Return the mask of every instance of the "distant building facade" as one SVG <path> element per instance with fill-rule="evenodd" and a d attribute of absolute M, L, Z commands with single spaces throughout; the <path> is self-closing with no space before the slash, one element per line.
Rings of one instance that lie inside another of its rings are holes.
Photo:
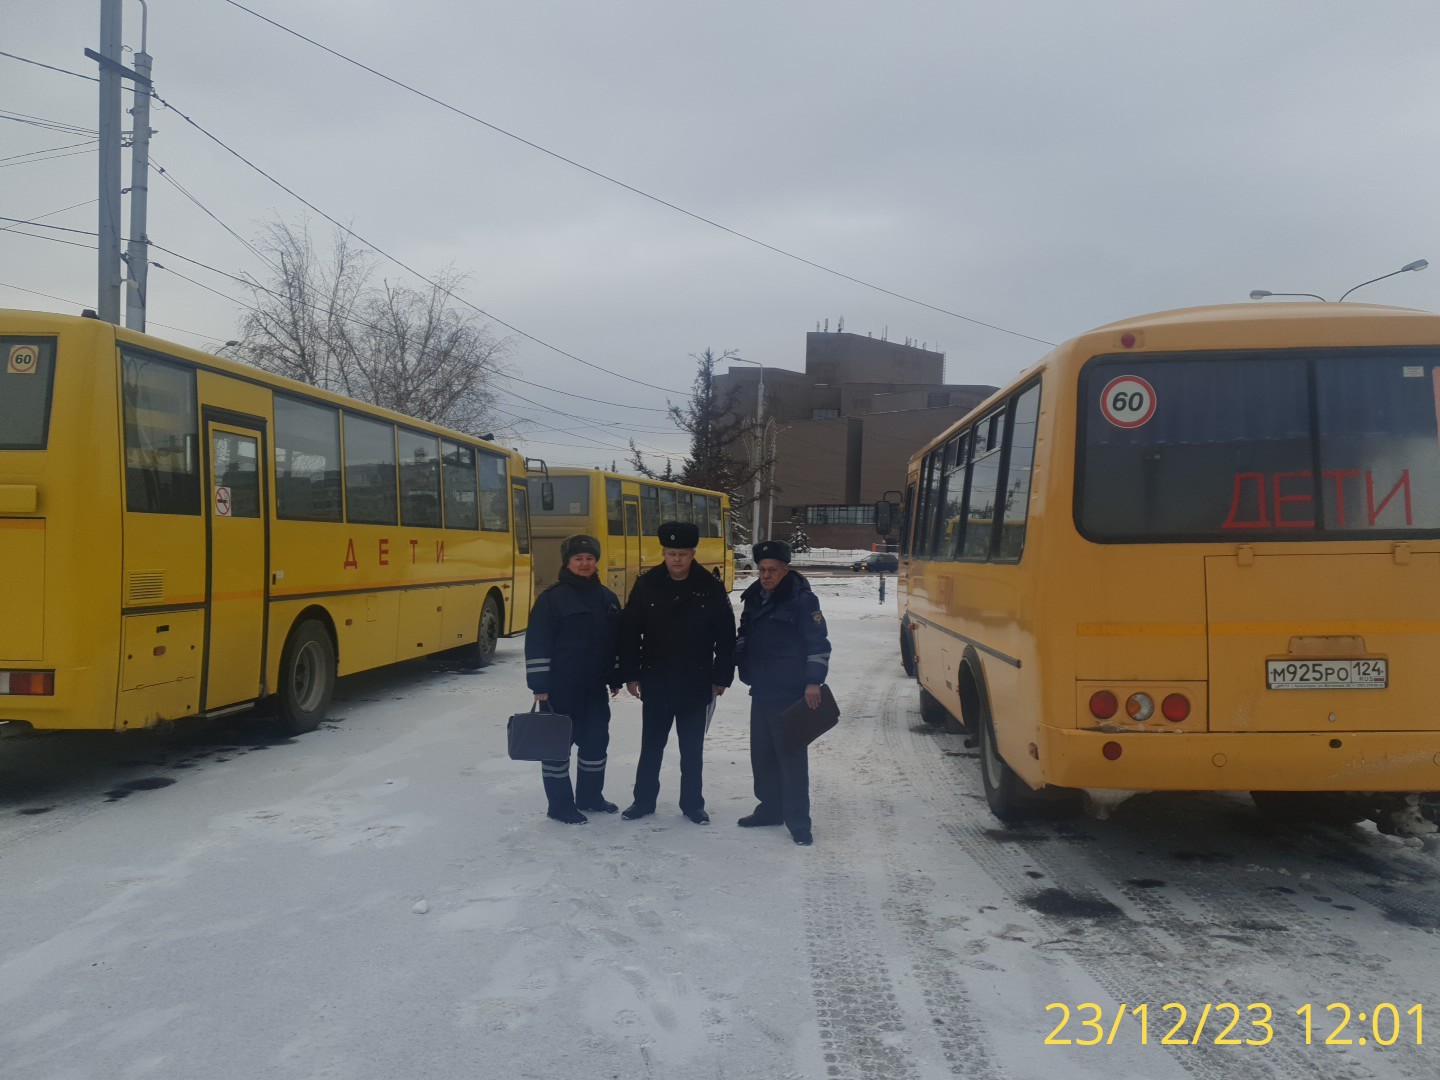
<path fill-rule="evenodd" d="M 763 414 L 775 460 L 775 495 L 762 506 L 760 538 L 788 539 L 798 524 L 816 547 L 868 548 L 875 542 L 874 505 L 886 492 L 904 490 L 907 460 L 915 451 L 994 392 L 995 387 L 977 384 L 949 384 L 944 381 L 944 353 L 846 332 L 817 331 L 807 334 L 804 372 L 765 366 Z M 714 378 L 721 399 L 738 386 L 737 412 L 754 417 L 761 371 L 753 365 L 735 366 Z"/>

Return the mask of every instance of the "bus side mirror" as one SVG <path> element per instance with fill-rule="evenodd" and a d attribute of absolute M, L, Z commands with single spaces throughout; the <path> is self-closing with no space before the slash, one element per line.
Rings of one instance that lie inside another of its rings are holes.
<path fill-rule="evenodd" d="M 875 504 L 875 524 L 876 532 L 881 535 L 887 535 L 892 531 L 894 504 L 882 499 Z"/>
<path fill-rule="evenodd" d="M 547 480 L 541 483 L 541 501 L 542 509 L 547 512 L 554 510 L 554 490 L 553 483 Z"/>

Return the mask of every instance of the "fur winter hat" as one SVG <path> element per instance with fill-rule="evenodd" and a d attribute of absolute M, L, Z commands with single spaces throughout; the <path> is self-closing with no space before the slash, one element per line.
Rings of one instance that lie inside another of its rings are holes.
<path fill-rule="evenodd" d="M 562 566 L 568 563 L 571 557 L 578 554 L 590 554 L 598 560 L 601 556 L 601 547 L 599 541 L 593 536 L 586 534 L 574 534 L 562 540 L 560 550 Z"/>
<path fill-rule="evenodd" d="M 765 559 L 774 559 L 788 565 L 791 561 L 792 550 L 789 544 L 778 540 L 767 540 L 754 545 L 752 554 L 756 564 Z"/>
<path fill-rule="evenodd" d="M 657 536 L 663 548 L 686 549 L 693 549 L 698 547 L 700 536 L 699 527 L 692 523 L 678 522 L 664 522 L 657 528 Z"/>

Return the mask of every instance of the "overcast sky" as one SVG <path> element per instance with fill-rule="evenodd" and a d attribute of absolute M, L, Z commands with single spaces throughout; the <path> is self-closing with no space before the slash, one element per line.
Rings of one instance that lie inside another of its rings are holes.
<path fill-rule="evenodd" d="M 1440 7 L 1432 1 L 245 0 L 247 7 L 564 157 L 764 242 L 889 290 L 1020 334 L 1056 343 L 1104 322 L 1172 307 L 1243 301 L 1252 287 L 1334 296 L 1421 256 L 1440 261 Z M 448 263 L 470 275 L 466 297 L 496 317 L 585 360 L 672 392 L 680 401 L 694 375 L 692 354 L 710 346 L 778 367 L 803 368 L 804 332 L 843 317 L 848 331 L 915 340 L 946 352 L 948 381 L 1005 383 L 1047 348 L 818 271 L 644 198 L 403 91 L 219 0 L 151 0 L 148 44 L 158 93 L 248 159 L 397 258 L 429 274 Z M 297 221 L 307 214 L 322 241 L 331 227 L 171 113 L 158 111 L 151 154 L 201 202 L 234 230 L 252 237 L 275 216 Z M 504 408 L 534 418 L 522 448 L 553 463 L 609 464 L 628 438 L 684 456 L 662 413 L 602 405 L 515 383 L 538 406 L 507 396 Z M 0 230 L 0 305 L 70 311 L 95 302 L 95 254 Z M 4 0 L 0 49 L 90 75 L 83 48 L 97 47 L 100 0 Z M 0 214 L 27 220 L 96 196 L 95 153 L 0 162 Z M 233 274 L 265 267 L 212 220 L 165 183 L 151 183 L 149 233 L 153 241 Z M 240 310 L 212 293 L 158 270 L 149 279 L 151 332 L 203 347 L 236 336 Z M 96 84 L 0 57 L 0 111 L 96 127 Z M 667 392 L 602 374 L 500 327 L 516 374 L 556 390 L 663 410 Z M 1369 286 L 1355 299 L 1435 310 L 1440 266 Z M 0 158 L 77 142 L 78 137 L 0 118 Z M 96 228 L 94 203 L 44 219 L 48 224 Z M 171 260 L 204 285 L 244 299 L 234 281 Z M 127 0 L 125 43 L 139 47 L 140 3 Z"/>

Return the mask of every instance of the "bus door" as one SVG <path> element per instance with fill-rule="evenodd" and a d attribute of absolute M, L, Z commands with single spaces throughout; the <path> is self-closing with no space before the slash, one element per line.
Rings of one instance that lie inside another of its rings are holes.
<path fill-rule="evenodd" d="M 625 538 L 625 594 L 621 599 L 626 601 L 641 570 L 640 562 L 641 539 L 639 534 L 640 512 L 638 498 L 626 497 L 623 504 Z"/>
<path fill-rule="evenodd" d="M 512 484 L 512 520 L 514 540 L 513 606 L 510 615 L 511 634 L 528 625 L 529 614 L 534 601 L 533 562 L 527 485 L 523 483 Z"/>
<path fill-rule="evenodd" d="M 205 443 L 207 450 L 207 541 L 205 667 L 201 711 L 256 699 L 264 694 L 263 679 L 268 566 L 268 537 L 261 463 L 265 458 L 265 435 L 262 420 L 254 426 L 239 418 L 221 420 L 208 409 L 205 413 Z"/>

